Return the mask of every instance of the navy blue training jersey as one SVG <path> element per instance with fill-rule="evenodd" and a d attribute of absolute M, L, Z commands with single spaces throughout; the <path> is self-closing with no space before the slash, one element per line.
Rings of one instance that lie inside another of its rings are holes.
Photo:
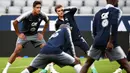
<path fill-rule="evenodd" d="M 80 32 L 76 23 L 75 18 L 74 20 L 74 15 L 77 10 L 77 8 L 67 8 L 69 9 L 64 9 L 64 19 L 62 20 L 58 18 L 56 21 L 55 28 L 56 26 L 56 30 L 60 28 L 58 27 L 62 24 L 67 24 L 71 26 L 72 28 L 72 33 L 71 31 L 72 36 L 72 40 L 75 40 L 79 38 L 80 36 Z"/>
<path fill-rule="evenodd" d="M 95 16 L 93 22 L 93 31 L 92 31 L 94 39 L 94 43 L 93 46 L 97 48 L 98 47 L 103 47 L 105 48 L 109 40 L 111 34 L 113 40 L 113 44 L 115 48 L 117 45 L 117 31 L 119 23 L 119 22 L 121 11 L 117 8 L 110 4 L 109 3 L 106 7 L 98 11 Z"/>
<path fill-rule="evenodd" d="M 58 29 L 55 33 L 52 34 L 47 43 L 41 50 L 40 53 L 45 54 L 59 54 L 64 50 L 62 49 L 67 49 L 68 48 L 73 49 L 71 51 L 75 54 L 74 50 L 74 46 L 72 42 L 71 36 L 70 29 L 65 27 L 65 28 Z"/>
<path fill-rule="evenodd" d="M 39 13 L 41 14 L 35 15 L 32 14 L 32 10 L 27 12 L 24 13 L 16 19 L 18 22 L 22 22 L 22 28 L 20 32 L 24 33 L 26 35 L 32 35 L 36 34 L 42 20 L 44 20 L 46 24 L 49 20 L 47 15 L 46 17 L 46 14 L 42 12 Z"/>

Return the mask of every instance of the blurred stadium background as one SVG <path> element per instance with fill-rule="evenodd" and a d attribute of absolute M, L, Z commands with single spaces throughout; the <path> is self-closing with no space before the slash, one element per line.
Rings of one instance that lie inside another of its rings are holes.
<path fill-rule="evenodd" d="M 93 40 L 91 36 L 91 22 L 94 15 L 99 9 L 103 8 L 106 4 L 106 0 L 41 0 L 42 2 L 42 11 L 49 15 L 50 20 L 50 24 L 45 35 L 45 40 L 47 41 L 49 37 L 55 30 L 54 26 L 55 20 L 57 16 L 54 10 L 55 5 L 60 4 L 64 5 L 66 7 L 72 6 L 76 6 L 78 9 L 75 16 L 78 26 L 81 31 L 81 32 L 88 43 L 90 45 L 92 44 Z M 32 9 L 32 5 L 35 0 L 0 0 L 0 73 L 4 67 L 5 66 L 9 56 L 10 56 L 14 49 L 15 48 L 15 44 L 17 37 L 12 26 L 12 21 L 21 14 L 31 9 Z M 120 24 L 118 30 L 119 32 L 118 41 L 121 46 L 125 52 L 126 54 L 129 47 L 129 40 L 130 22 L 130 0 L 119 0 L 119 6 L 123 12 L 123 16 L 121 19 Z M 114 62 L 111 64 L 110 65 L 107 59 L 105 60 L 101 60 L 101 62 L 96 62 L 96 66 L 99 73 L 111 73 L 119 66 L 118 64 Z M 31 62 L 32 58 L 28 58 L 26 59 L 20 59 L 16 60 L 16 63 L 11 67 L 14 67 L 14 69 L 12 68 L 9 69 L 9 73 L 16 73 L 20 72 L 26 66 Z M 24 49 L 22 51 L 19 56 L 20 56 L 20 58 L 25 56 L 28 57 L 33 57 L 38 53 L 40 49 L 39 48 L 35 49 L 29 42 L 28 46 Z M 56 66 L 56 69 L 62 73 L 69 73 L 71 72 L 66 72 L 66 69 L 72 69 L 67 71 L 72 71 L 71 73 L 74 73 L 73 69 L 69 67 L 67 67 L 64 69 L 64 70 Z M 86 56 L 85 55 L 77 46 L 76 48 L 77 56 L 80 57 Z M 39 31 L 41 31 L 43 27 L 43 22 L 40 27 Z M 82 59 L 82 64 L 84 63 L 85 59 Z M 25 66 L 21 68 L 16 69 L 18 68 L 16 67 L 22 67 L 20 66 Z M 21 23 L 20 25 L 19 29 L 21 27 Z M 16 71 L 17 69 L 19 71 Z M 124 71 L 123 73 L 125 73 Z"/>
<path fill-rule="evenodd" d="M 106 5 L 106 0 L 41 0 L 42 2 L 42 11 L 46 12 L 48 14 L 55 14 L 54 7 L 55 5 L 60 4 L 64 5 L 65 7 L 70 6 L 74 6 L 78 7 L 77 15 L 78 14 L 92 14 L 96 13 L 99 9 Z M 27 11 L 28 10 L 32 9 L 32 5 L 35 0 L 0 0 L 0 14 L 20 14 Z M 122 10 L 124 14 L 130 14 L 130 0 L 119 0 L 119 6 Z"/>

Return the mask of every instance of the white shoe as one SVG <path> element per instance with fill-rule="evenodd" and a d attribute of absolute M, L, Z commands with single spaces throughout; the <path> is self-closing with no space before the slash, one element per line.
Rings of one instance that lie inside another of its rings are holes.
<path fill-rule="evenodd" d="M 60 73 L 55 70 L 54 70 L 49 73 Z"/>
<path fill-rule="evenodd" d="M 112 73 L 122 73 L 122 69 L 118 68 L 118 70 L 117 68 L 115 72 Z"/>
<path fill-rule="evenodd" d="M 5 69 L 1 72 L 3 73 L 7 73 L 7 70 Z"/>

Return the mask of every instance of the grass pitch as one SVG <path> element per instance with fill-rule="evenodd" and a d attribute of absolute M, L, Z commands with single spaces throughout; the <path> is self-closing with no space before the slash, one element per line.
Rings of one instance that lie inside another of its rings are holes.
<path fill-rule="evenodd" d="M 116 62 L 109 62 L 109 60 L 107 59 L 103 59 L 105 60 L 95 61 L 95 66 L 98 72 L 99 73 L 113 73 L 119 66 L 120 65 Z M 34 57 L 31 57 L 27 58 L 20 58 L 16 59 L 16 60 L 11 66 L 8 71 L 8 73 L 19 73 L 25 68 L 29 65 L 33 58 Z M 54 67 L 58 72 L 63 73 L 75 73 L 74 69 L 73 68 L 69 66 L 66 66 L 62 68 L 58 67 L 60 66 L 55 65 Z M 2 73 L 2 71 L 6 64 L 8 60 L 7 56 L 6 58 L 2 57 L 0 57 L 0 73 Z M 81 59 L 82 65 L 83 65 L 86 60 L 85 58 L 83 59 Z M 42 69 L 40 69 L 37 71 L 33 73 L 40 73 L 38 72 Z M 90 68 L 88 73 L 92 73 L 91 72 Z M 123 73 L 127 73 L 124 71 L 123 69 Z"/>

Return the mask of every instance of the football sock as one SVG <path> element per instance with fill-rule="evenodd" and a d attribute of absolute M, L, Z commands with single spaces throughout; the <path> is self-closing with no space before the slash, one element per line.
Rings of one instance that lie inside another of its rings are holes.
<path fill-rule="evenodd" d="M 76 72 L 76 73 L 80 73 L 80 71 L 82 67 L 80 64 L 76 64 L 74 67 L 74 68 Z"/>
<path fill-rule="evenodd" d="M 50 63 L 49 68 L 50 66 L 50 70 L 51 72 L 55 71 L 54 66 L 53 68 L 53 63 Z"/>
<path fill-rule="evenodd" d="M 94 65 L 94 62 L 91 66 L 92 73 L 98 73 Z"/>
<path fill-rule="evenodd" d="M 30 73 L 28 69 L 26 69 L 21 72 L 22 73 Z"/>
<path fill-rule="evenodd" d="M 50 64 L 49 64 L 45 67 L 45 71 L 46 69 L 48 71 L 50 68 Z"/>
<path fill-rule="evenodd" d="M 11 65 L 11 63 L 7 62 L 6 66 L 4 70 L 5 71 L 7 71 Z M 4 73 L 4 72 L 3 71 L 3 73 Z"/>

